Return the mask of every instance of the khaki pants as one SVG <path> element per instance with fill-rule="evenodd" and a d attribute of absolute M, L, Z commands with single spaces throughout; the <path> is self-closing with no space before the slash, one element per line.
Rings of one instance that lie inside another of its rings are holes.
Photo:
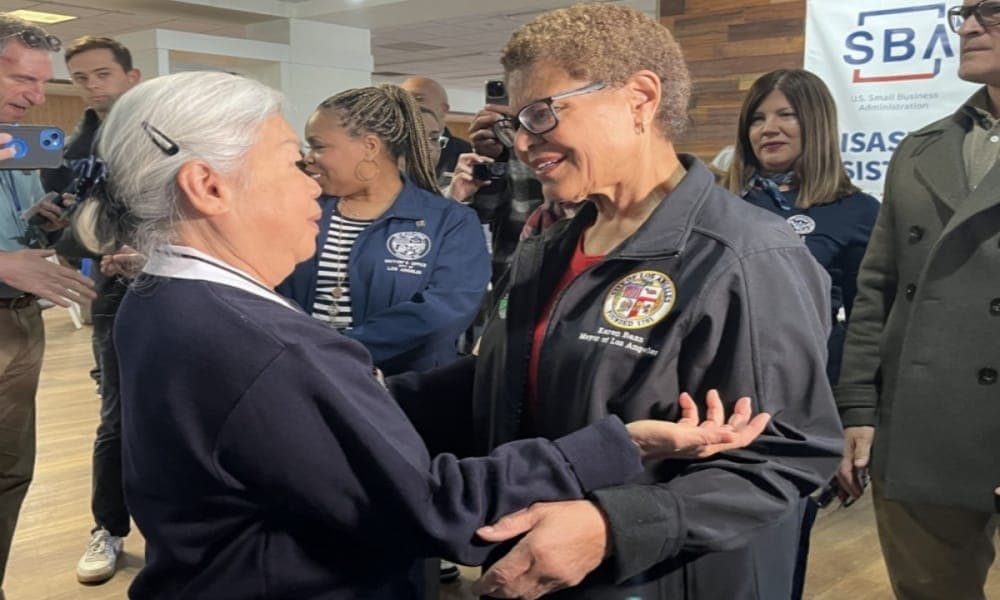
<path fill-rule="evenodd" d="M 40 310 L 35 302 L 28 306 L 16 309 L 0 308 L 0 585 L 8 561 L 11 544 L 20 509 L 33 475 L 35 455 L 35 400 L 44 349 L 44 326 Z"/>
<path fill-rule="evenodd" d="M 877 481 L 873 481 L 873 500 L 880 542 L 894 593 L 899 600 L 985 600 L 983 588 L 995 555 L 994 540 L 997 529 L 997 515 L 947 506 L 902 502 L 886 499 L 881 493 L 881 487 Z"/>

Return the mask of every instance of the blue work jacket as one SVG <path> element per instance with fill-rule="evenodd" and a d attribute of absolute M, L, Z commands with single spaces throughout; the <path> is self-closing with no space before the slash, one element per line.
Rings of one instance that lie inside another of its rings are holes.
<path fill-rule="evenodd" d="M 369 350 L 375 364 L 387 374 L 427 369 L 449 363 L 457 357 L 456 340 L 475 318 L 490 278 L 491 264 L 484 234 L 474 210 L 420 188 L 403 176 L 404 188 L 388 210 L 360 233 L 350 253 L 348 272 L 350 284 L 353 327 L 342 333 L 360 342 Z M 318 263 L 329 233 L 331 216 L 340 198 L 324 195 L 319 200 L 323 209 L 316 255 L 300 265 L 277 290 L 310 312 L 316 295 Z"/>

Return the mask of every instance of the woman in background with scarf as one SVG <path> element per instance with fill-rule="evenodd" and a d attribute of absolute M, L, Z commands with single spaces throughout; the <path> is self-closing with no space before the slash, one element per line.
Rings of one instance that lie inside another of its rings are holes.
<path fill-rule="evenodd" d="M 808 70 L 775 70 L 756 79 L 744 101 L 740 113 L 736 148 L 729 173 L 729 189 L 751 203 L 786 219 L 831 277 L 833 325 L 829 341 L 828 376 L 832 386 L 837 383 L 846 326 L 856 291 L 856 278 L 879 208 L 879 201 L 854 186 L 842 164 L 835 103 L 826 85 Z"/>
<path fill-rule="evenodd" d="M 836 106 L 826 84 L 808 70 L 775 70 L 754 81 L 742 105 L 736 146 L 728 177 L 728 189 L 751 203 L 784 218 L 801 237 L 815 258 L 831 277 L 832 328 L 828 341 L 827 375 L 832 386 L 838 382 L 847 324 L 857 289 L 856 278 L 881 204 L 874 198 L 860 191 L 851 181 L 843 165 L 839 147 Z M 804 514 L 792 598 L 802 598 L 811 529 L 819 506 L 811 500 Z"/>

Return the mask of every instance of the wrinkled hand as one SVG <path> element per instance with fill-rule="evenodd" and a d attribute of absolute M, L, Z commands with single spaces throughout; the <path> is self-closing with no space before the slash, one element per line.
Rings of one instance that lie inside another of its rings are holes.
<path fill-rule="evenodd" d="M 113 254 L 105 255 L 101 257 L 100 268 L 101 273 L 107 276 L 121 276 L 132 278 L 136 276 L 141 270 L 145 264 L 146 260 L 145 256 L 137 252 L 127 245 L 124 245 Z"/>
<path fill-rule="evenodd" d="M 626 426 L 634 442 L 638 447 L 643 458 L 705 458 L 721 452 L 746 446 L 762 433 L 770 419 L 770 414 L 762 413 L 752 417 L 750 397 L 743 397 L 737 400 L 731 417 L 726 422 L 724 409 L 718 390 L 709 390 L 706 397 L 706 417 L 704 421 L 700 421 L 697 405 L 689 394 L 683 392 L 679 398 L 681 417 L 676 423 L 652 420 L 635 421 Z"/>
<path fill-rule="evenodd" d="M 842 496 L 842 500 L 855 500 L 863 494 L 864 486 L 861 478 L 866 478 L 875 431 L 875 427 L 865 426 L 846 427 L 844 431 L 845 443 L 843 457 L 837 472 L 837 478 L 841 491 L 846 497 Z"/>
<path fill-rule="evenodd" d="M 47 258 L 56 254 L 51 250 L 41 250 L 28 249 L 16 251 L 0 253 L 0 281 L 20 290 L 37 295 L 63 307 L 69 307 L 71 302 L 84 298 L 95 298 L 94 283 L 91 279 L 69 268 L 50 262 Z"/>
<path fill-rule="evenodd" d="M 497 139 L 492 126 L 500 119 L 508 117 L 509 107 L 500 105 L 488 104 L 477 113 L 470 124 L 469 137 L 476 153 L 482 156 L 496 159 L 504 152 L 505 146 Z"/>
<path fill-rule="evenodd" d="M 491 158 L 473 153 L 463 153 L 458 158 L 448 193 L 451 198 L 460 202 L 465 202 L 483 187 L 490 184 L 490 180 L 476 180 L 473 176 L 473 165 L 480 163 L 490 163 L 495 161 Z"/>
<path fill-rule="evenodd" d="M 493 543 L 504 541 L 528 532 L 509 553 L 491 567 L 472 586 L 473 593 L 501 598 L 521 598 L 534 599 L 557 590 L 577 585 L 604 560 L 608 553 L 608 524 L 601 510 L 593 502 L 579 500 L 565 502 L 537 503 L 528 508 L 505 516 L 491 526 L 482 527 L 476 532 L 483 540 Z"/>

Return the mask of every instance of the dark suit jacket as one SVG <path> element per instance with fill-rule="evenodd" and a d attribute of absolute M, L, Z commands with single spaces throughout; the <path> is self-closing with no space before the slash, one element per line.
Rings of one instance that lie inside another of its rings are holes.
<path fill-rule="evenodd" d="M 436 175 L 440 178 L 443 173 L 450 173 L 454 171 L 460 154 L 472 152 L 473 150 L 471 144 L 467 141 L 461 138 L 455 137 L 447 127 L 443 133 L 449 140 L 447 146 L 443 148 L 438 162 L 436 168 Z"/>

